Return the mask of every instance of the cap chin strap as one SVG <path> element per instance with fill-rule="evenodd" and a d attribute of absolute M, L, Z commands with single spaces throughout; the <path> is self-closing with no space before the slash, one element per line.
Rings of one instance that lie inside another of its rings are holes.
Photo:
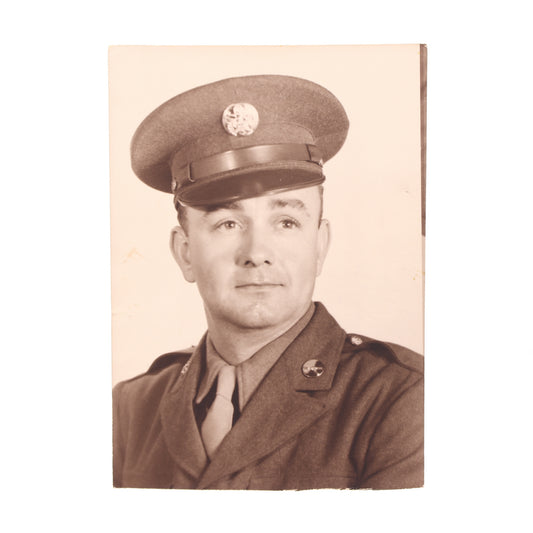
<path fill-rule="evenodd" d="M 195 161 L 178 169 L 172 169 L 172 192 L 176 192 L 179 187 L 185 185 L 185 182 L 195 182 L 220 173 L 256 165 L 288 161 L 305 161 L 317 164 L 322 168 L 323 160 L 319 150 L 315 145 L 291 143 L 287 144 L 258 145 L 220 153 Z"/>

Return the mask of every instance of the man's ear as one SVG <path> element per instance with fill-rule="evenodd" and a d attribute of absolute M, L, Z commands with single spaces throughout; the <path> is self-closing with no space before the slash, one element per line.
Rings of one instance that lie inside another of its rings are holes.
<path fill-rule="evenodd" d="M 318 232 L 317 239 L 317 267 L 316 276 L 320 275 L 329 247 L 330 241 L 330 225 L 328 220 L 322 219 L 320 222 Z"/>
<path fill-rule="evenodd" d="M 191 282 L 195 282 L 195 279 L 190 259 L 190 250 L 189 239 L 184 229 L 180 226 L 176 226 L 171 230 L 170 241 L 170 248 L 173 256 L 180 268 L 186 281 Z"/>

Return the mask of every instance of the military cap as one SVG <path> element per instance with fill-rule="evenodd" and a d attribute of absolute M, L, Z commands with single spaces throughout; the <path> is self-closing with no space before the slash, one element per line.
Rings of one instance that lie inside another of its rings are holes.
<path fill-rule="evenodd" d="M 147 116 L 137 129 L 131 142 L 131 161 L 134 172 L 143 182 L 156 189 L 174 194 L 175 202 L 191 206 L 204 206 L 276 192 L 320 184 L 325 180 L 322 164 L 336 154 L 344 142 L 348 129 L 348 120 L 342 105 L 328 90 L 310 81 L 294 77 L 277 75 L 260 75 L 225 79 L 198 87 L 178 95 L 164 103 Z"/>

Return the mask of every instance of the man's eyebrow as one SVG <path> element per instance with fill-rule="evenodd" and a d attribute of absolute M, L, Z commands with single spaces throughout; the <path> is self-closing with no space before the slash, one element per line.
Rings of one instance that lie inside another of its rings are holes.
<path fill-rule="evenodd" d="M 203 207 L 202 209 L 205 213 L 204 214 L 206 215 L 213 212 L 221 210 L 242 210 L 242 206 L 241 202 L 237 201 L 233 201 L 231 202 L 222 203 L 218 204 L 215 204 Z"/>
<path fill-rule="evenodd" d="M 308 210 L 304 202 L 299 199 L 295 198 L 282 199 L 278 199 L 274 199 L 270 200 L 269 205 L 271 209 L 289 207 L 297 209 L 302 211 L 309 216 Z"/>

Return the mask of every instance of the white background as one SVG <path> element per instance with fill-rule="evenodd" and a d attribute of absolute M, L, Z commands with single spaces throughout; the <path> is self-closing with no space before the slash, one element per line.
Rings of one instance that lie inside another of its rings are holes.
<path fill-rule="evenodd" d="M 342 2 L 271 2 L 255 6 L 249 2 L 222 2 L 211 5 L 170 2 L 114 2 L 85 5 L 55 1 L 12 4 L 3 10 L 1 107 L 3 176 L 1 220 L 2 232 L 2 432 L 3 530 L 107 531 L 189 531 L 291 530 L 450 531 L 523 531 L 531 528 L 531 360 L 532 286 L 531 282 L 532 102 L 530 19 L 527 2 L 461 2 L 439 4 L 425 1 L 348 3 Z M 414 43 L 429 44 L 428 129 L 428 193 L 426 314 L 427 414 L 426 488 L 419 490 L 385 492 L 239 493 L 182 493 L 178 491 L 115 490 L 111 488 L 109 204 L 107 114 L 107 45 L 112 44 L 290 44 Z"/>

